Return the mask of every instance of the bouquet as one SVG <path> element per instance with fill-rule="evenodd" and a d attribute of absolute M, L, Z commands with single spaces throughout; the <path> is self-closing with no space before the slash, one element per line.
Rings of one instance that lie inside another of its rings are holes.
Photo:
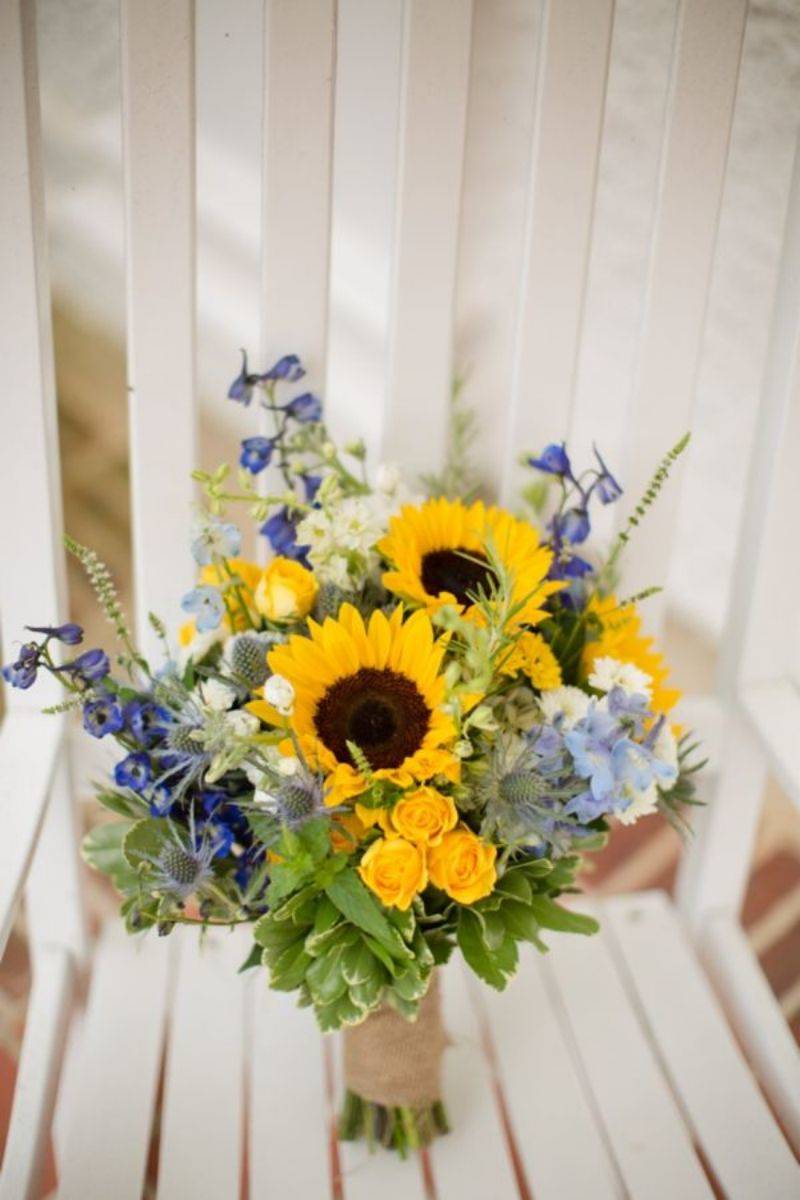
<path fill-rule="evenodd" d="M 602 847 L 613 827 L 659 812 L 682 826 L 681 806 L 693 802 L 693 744 L 669 722 L 678 693 L 668 687 L 665 660 L 642 630 L 638 604 L 645 596 L 619 600 L 614 590 L 620 555 L 688 439 L 667 454 L 642 501 L 602 562 L 586 550 L 592 503 L 615 503 L 622 490 L 597 450 L 592 465 L 577 475 L 563 443 L 525 460 L 533 473 L 523 516 L 472 498 L 462 447 L 466 421 L 456 408 L 456 437 L 443 477 L 428 481 L 427 494 L 414 495 L 393 466 L 381 466 L 370 483 L 360 442 L 338 450 L 324 426 L 319 398 L 296 387 L 305 372 L 296 356 L 285 356 L 263 375 L 249 371 L 246 354 L 229 398 L 264 413 L 270 431 L 243 440 L 237 482 L 227 466 L 194 475 L 202 490 L 191 547 L 198 583 L 181 601 L 186 617 L 174 645 L 160 617 L 149 617 L 164 649 L 162 663 L 148 663 L 135 646 L 109 573 L 91 550 L 66 539 L 86 570 L 120 644 L 115 666 L 99 647 L 64 657 L 84 636 L 78 625 L 38 626 L 2 674 L 13 687 L 29 688 L 41 669 L 55 674 L 69 694 L 53 711 L 79 709 L 88 735 L 116 740 L 122 755 L 96 798 L 116 818 L 97 825 L 84 841 L 85 858 L 114 882 L 127 929 L 168 935 L 176 925 L 251 926 L 253 946 L 243 968 L 265 968 L 271 987 L 296 993 L 324 1031 L 344 1029 L 346 1090 L 341 1136 L 365 1136 L 405 1153 L 447 1129 L 439 1074 L 446 1038 L 437 1000 L 437 973 L 457 949 L 480 980 L 502 990 L 514 975 L 522 942 L 544 951 L 547 930 L 592 934 L 596 922 L 560 902 L 574 887 L 583 856 Z M 242 557 L 242 531 L 229 514 L 241 505 L 272 551 L 265 565 Z"/>

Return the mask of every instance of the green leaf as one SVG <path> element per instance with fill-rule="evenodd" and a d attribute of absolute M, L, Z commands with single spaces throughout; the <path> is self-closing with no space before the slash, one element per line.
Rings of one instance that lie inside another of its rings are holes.
<path fill-rule="evenodd" d="M 86 862 L 95 869 L 109 876 L 118 890 L 123 891 L 137 885 L 137 876 L 132 870 L 124 854 L 123 847 L 126 836 L 132 827 L 129 821 L 104 823 L 97 826 L 87 834 L 82 843 L 82 854 Z"/>
<path fill-rule="evenodd" d="M 305 822 L 296 833 L 302 844 L 311 856 L 312 860 L 316 863 L 320 862 L 331 853 L 330 836 L 330 822 L 326 817 Z"/>
<path fill-rule="evenodd" d="M 271 906 L 275 906 L 303 886 L 313 872 L 313 864 L 309 856 L 305 865 L 299 864 L 297 858 L 291 863 L 279 863 L 272 866 L 270 874 L 270 882 L 266 895 L 267 903 Z"/>
<path fill-rule="evenodd" d="M 315 1011 L 318 1024 L 322 1032 L 331 1032 L 339 1029 L 344 1025 L 357 1024 L 364 1019 L 364 1009 L 353 1002 L 349 994 L 346 992 L 333 1003 L 315 1006 Z"/>
<path fill-rule="evenodd" d="M 346 918 L 377 940 L 394 958 L 411 958 L 412 953 L 383 914 L 377 902 L 354 871 L 350 869 L 338 874 L 325 890 L 329 898 Z"/>
<path fill-rule="evenodd" d="M 596 933 L 599 929 L 599 924 L 594 918 L 584 914 L 576 913 L 561 907 L 548 897 L 538 895 L 532 897 L 530 904 L 531 909 L 539 925 L 552 930 L 582 934 L 587 935 Z"/>
<path fill-rule="evenodd" d="M 533 942 L 541 952 L 547 952 L 548 948 L 540 937 L 540 927 L 532 908 L 530 902 L 524 903 L 514 900 L 509 900 L 502 906 L 502 915 L 507 931 L 517 939 Z"/>
<path fill-rule="evenodd" d="M 263 960 L 264 952 L 262 948 L 258 943 L 254 943 L 247 957 L 238 969 L 238 974 L 242 974 L 253 968 L 261 965 Z"/>
<path fill-rule="evenodd" d="M 405 941 L 410 943 L 413 938 L 416 927 L 416 922 L 413 910 L 410 908 L 404 912 L 395 908 L 387 909 L 387 918 L 391 924 L 395 927 Z"/>
<path fill-rule="evenodd" d="M 522 871 L 513 871 L 506 874 L 499 879 L 495 886 L 495 891 L 524 903 L 529 902 L 532 894 L 530 883 Z"/>
<path fill-rule="evenodd" d="M 491 950 L 484 939 L 482 925 L 477 915 L 462 907 L 460 912 L 457 932 L 458 942 L 466 962 L 477 975 L 496 990 L 503 990 L 516 968 L 516 949 L 514 941 L 510 936 L 505 939 L 497 951 Z"/>
<path fill-rule="evenodd" d="M 141 818 L 147 810 L 146 806 L 138 797 L 134 798 L 122 792 L 99 788 L 95 792 L 95 799 L 105 808 L 119 816 L 135 821 Z"/>
<path fill-rule="evenodd" d="M 169 835 L 166 820 L 154 818 L 146 818 L 129 827 L 123 842 L 123 853 L 130 867 L 135 871 L 142 865 L 151 866 L 150 859 L 159 856 Z"/>
<path fill-rule="evenodd" d="M 270 966 L 270 985 L 274 990 L 292 991 L 302 983 L 306 978 L 310 964 L 314 961 L 306 954 L 302 939 L 298 939 L 295 943 L 284 950 Z"/>
<path fill-rule="evenodd" d="M 347 991 L 347 983 L 342 971 L 342 958 L 343 952 L 340 947 L 335 947 L 325 955 L 312 961 L 305 973 L 305 979 L 316 1002 L 324 1004 L 330 1003 L 337 999 Z"/>

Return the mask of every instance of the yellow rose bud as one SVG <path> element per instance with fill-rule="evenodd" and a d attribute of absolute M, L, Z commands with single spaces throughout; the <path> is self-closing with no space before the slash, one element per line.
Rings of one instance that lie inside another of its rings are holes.
<path fill-rule="evenodd" d="M 429 786 L 423 786 L 403 796 L 391 810 L 390 818 L 392 827 L 401 837 L 418 844 L 434 846 L 440 843 L 445 833 L 455 828 L 458 822 L 458 815 L 452 798 Z"/>
<path fill-rule="evenodd" d="M 386 906 L 392 906 L 404 911 L 408 909 L 415 895 L 427 886 L 427 870 L 424 850 L 400 837 L 392 837 L 374 842 L 365 853 L 358 868 L 361 878 Z"/>
<path fill-rule="evenodd" d="M 431 848 L 428 862 L 431 882 L 460 904 L 470 904 L 490 894 L 496 881 L 496 871 L 495 867 L 496 847 L 484 841 L 464 825 L 444 835 L 439 845 Z"/>
<path fill-rule="evenodd" d="M 294 621 L 305 617 L 312 608 L 317 592 L 317 584 L 312 573 L 295 561 L 282 557 L 277 557 L 264 569 L 255 591 L 255 604 L 258 612 L 271 621 Z"/>

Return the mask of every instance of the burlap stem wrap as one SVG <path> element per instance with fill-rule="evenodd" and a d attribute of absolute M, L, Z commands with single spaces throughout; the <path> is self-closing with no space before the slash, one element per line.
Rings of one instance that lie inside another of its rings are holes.
<path fill-rule="evenodd" d="M 434 971 L 428 991 L 421 1003 L 417 1020 L 409 1022 L 388 1005 L 383 1005 L 359 1025 L 347 1028 L 344 1033 L 344 1066 L 346 1087 L 364 1100 L 388 1107 L 421 1108 L 441 1099 L 441 1068 L 442 1056 L 448 1040 L 442 1023 L 438 976 Z"/>

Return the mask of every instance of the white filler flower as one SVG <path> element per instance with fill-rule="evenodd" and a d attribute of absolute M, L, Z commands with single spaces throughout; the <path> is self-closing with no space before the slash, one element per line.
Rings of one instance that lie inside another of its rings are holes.
<path fill-rule="evenodd" d="M 539 702 L 542 713 L 548 723 L 552 723 L 557 716 L 561 715 L 563 728 L 570 729 L 587 714 L 591 701 L 589 696 L 579 688 L 571 686 L 562 686 L 542 692 Z"/>
<path fill-rule="evenodd" d="M 611 657 L 600 657 L 595 660 L 593 671 L 588 680 L 589 684 L 599 691 L 608 692 L 619 686 L 625 693 L 644 695 L 649 699 L 652 691 L 652 680 L 650 676 L 631 663 L 624 663 Z"/>
<path fill-rule="evenodd" d="M 289 716 L 292 711 L 295 695 L 294 688 L 290 681 L 281 675 L 274 674 L 266 682 L 263 689 L 264 699 L 283 716 Z"/>

